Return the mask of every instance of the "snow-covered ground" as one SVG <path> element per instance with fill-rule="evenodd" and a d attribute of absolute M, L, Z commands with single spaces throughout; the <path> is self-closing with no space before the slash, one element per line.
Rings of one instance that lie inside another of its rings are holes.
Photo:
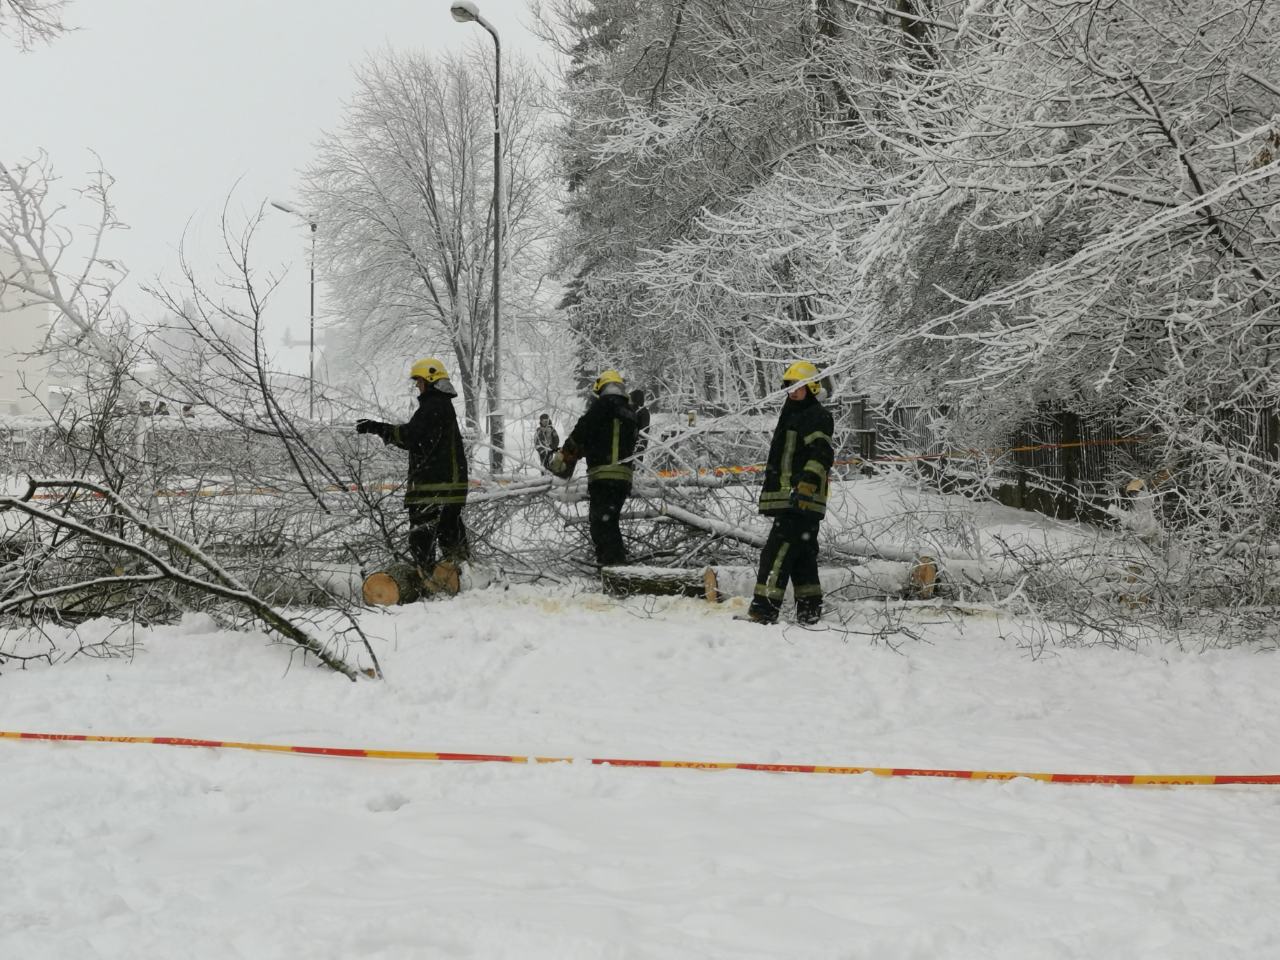
<path fill-rule="evenodd" d="M 1280 787 L 1141 788 L 682 770 L 355 760 L 142 745 L 0 742 L 0 957 L 9 958 L 577 958 L 1179 958 L 1276 956 L 1280 922 L 1272 902 L 1280 874 Z M 589 592 L 494 588 L 365 617 L 388 677 L 354 684 L 302 661 L 258 634 L 227 634 L 201 619 L 139 635 L 133 660 L 87 660 L 0 674 L 0 729 L 489 753 L 1123 773 L 1280 773 L 1280 661 L 1241 649 L 1196 654 L 1163 647 L 1036 650 L 1027 626 L 991 615 L 957 616 L 919 605 L 904 615 L 919 640 L 733 622 L 741 601 L 716 608 L 691 599 L 612 601 Z M 850 628 L 873 631 L 884 623 L 874 602 L 851 607 Z"/>

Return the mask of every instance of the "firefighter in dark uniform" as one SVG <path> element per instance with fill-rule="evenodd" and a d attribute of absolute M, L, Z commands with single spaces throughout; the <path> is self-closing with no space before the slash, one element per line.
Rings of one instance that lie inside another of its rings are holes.
<path fill-rule="evenodd" d="M 357 420 L 356 433 L 379 435 L 384 442 L 409 451 L 408 478 L 405 497 L 410 522 L 409 549 L 423 577 L 436 580 L 432 586 L 456 593 L 458 580 L 458 565 L 470 557 L 467 536 L 461 515 L 468 491 L 467 459 L 452 400 L 457 395 L 442 362 L 432 357 L 415 362 L 409 374 L 419 390 L 418 409 L 408 423 L 398 425 L 366 419 Z M 437 543 L 445 561 L 436 567 Z"/>
<path fill-rule="evenodd" d="M 569 478 L 578 459 L 585 457 L 587 466 L 590 535 L 595 548 L 597 562 L 602 566 L 625 564 L 627 559 L 619 524 L 621 511 L 630 493 L 633 469 L 630 462 L 636 443 L 636 416 L 629 404 L 622 377 L 615 369 L 603 371 L 593 385 L 596 398 L 576 424 L 561 449 L 552 455 L 547 468 L 561 478 Z"/>
<path fill-rule="evenodd" d="M 759 513 L 773 518 L 773 525 L 762 552 L 754 594 L 746 618 L 765 625 L 776 622 L 789 580 L 794 588 L 797 621 L 806 624 L 818 623 L 822 613 L 823 595 L 818 573 L 818 532 L 826 507 L 829 473 L 834 461 L 832 414 L 817 400 L 822 389 L 815 364 L 800 360 L 785 371 L 782 383 L 789 391 L 771 441 L 759 503 Z"/>

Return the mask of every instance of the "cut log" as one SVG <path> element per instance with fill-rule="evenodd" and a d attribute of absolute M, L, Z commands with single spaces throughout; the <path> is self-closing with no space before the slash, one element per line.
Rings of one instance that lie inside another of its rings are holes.
<path fill-rule="evenodd" d="M 417 567 L 409 564 L 396 564 L 384 570 L 372 573 L 364 580 L 362 591 L 365 602 L 372 605 L 386 606 L 410 603 L 422 596 L 424 592 L 424 581 Z"/>
<path fill-rule="evenodd" d="M 919 599 L 932 599 L 938 576 L 938 565 L 932 557 L 926 556 L 920 556 L 910 568 L 908 593 Z"/>
<path fill-rule="evenodd" d="M 434 594 L 455 595 L 460 591 L 461 585 L 460 571 L 457 565 L 448 561 L 443 561 L 435 565 L 431 576 L 427 582 L 427 589 Z"/>
<path fill-rule="evenodd" d="M 819 576 L 825 595 L 843 599 L 866 599 L 888 597 L 907 597 L 911 590 L 910 579 L 911 565 L 894 561 L 871 560 L 855 566 L 843 567 L 824 566 L 819 568 Z M 720 566 L 715 568 L 719 592 L 722 597 L 753 597 L 757 572 L 755 567 L 737 566 Z"/>
<path fill-rule="evenodd" d="M 362 591 L 365 602 L 371 605 L 387 606 L 408 604 L 427 596 L 438 595 L 452 596 L 460 591 L 460 574 L 457 566 L 447 561 L 436 565 L 430 577 L 424 577 L 418 567 L 410 564 L 395 564 L 382 571 L 377 571 L 364 579 Z"/>
<path fill-rule="evenodd" d="M 636 595 L 699 597 L 714 600 L 718 597 L 715 571 L 710 568 L 691 569 L 638 566 L 613 566 L 600 569 L 604 592 L 611 596 L 622 597 Z"/>

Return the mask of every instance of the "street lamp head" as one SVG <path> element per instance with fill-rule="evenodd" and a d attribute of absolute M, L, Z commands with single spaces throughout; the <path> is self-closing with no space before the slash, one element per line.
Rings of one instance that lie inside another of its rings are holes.
<path fill-rule="evenodd" d="M 479 10 L 477 4 L 471 0 L 455 0 L 451 5 L 450 11 L 452 16 L 455 21 L 464 23 L 471 22 L 476 22 L 479 18 Z"/>
<path fill-rule="evenodd" d="M 305 213 L 297 208 L 283 201 L 273 199 L 269 201 L 271 206 L 281 211 L 298 217 L 308 223 L 313 233 L 316 232 L 318 225 L 316 217 L 313 215 Z"/>

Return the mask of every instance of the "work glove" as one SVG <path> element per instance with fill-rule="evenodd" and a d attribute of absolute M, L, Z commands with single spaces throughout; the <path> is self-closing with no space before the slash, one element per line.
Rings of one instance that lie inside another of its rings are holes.
<path fill-rule="evenodd" d="M 791 491 L 790 500 L 792 507 L 803 509 L 816 503 L 817 485 L 807 481 L 800 481 Z"/>
<path fill-rule="evenodd" d="M 370 434 L 381 435 L 383 426 L 380 422 L 369 419 L 357 419 L 355 426 L 355 430 L 357 434 Z"/>

